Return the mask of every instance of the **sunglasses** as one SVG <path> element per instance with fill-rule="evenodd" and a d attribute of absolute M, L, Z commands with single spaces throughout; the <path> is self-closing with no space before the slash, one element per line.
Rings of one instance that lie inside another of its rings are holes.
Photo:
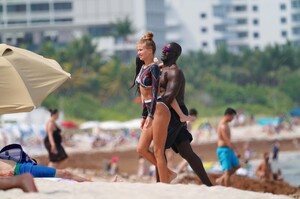
<path fill-rule="evenodd" d="M 168 53 L 170 52 L 170 47 L 166 46 L 165 46 L 161 49 L 165 52 L 169 52 Z"/>

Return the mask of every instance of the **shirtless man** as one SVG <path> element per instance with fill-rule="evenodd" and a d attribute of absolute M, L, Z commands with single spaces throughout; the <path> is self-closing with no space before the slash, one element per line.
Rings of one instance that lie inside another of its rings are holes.
<path fill-rule="evenodd" d="M 212 186 L 212 185 L 203 166 L 201 159 L 195 154 L 191 146 L 192 136 L 188 130 L 186 123 L 182 123 L 177 113 L 172 109 L 170 105 L 173 100 L 176 99 L 180 108 L 184 114 L 188 115 L 188 110 L 184 103 L 185 83 L 185 78 L 183 73 L 176 63 L 177 60 L 180 55 L 182 50 L 180 45 L 174 42 L 172 42 L 163 47 L 161 57 L 162 62 L 163 60 L 163 67 L 161 72 L 160 81 L 160 94 L 164 102 L 169 106 L 171 114 L 171 118 L 169 123 L 168 132 L 165 149 L 172 147 L 175 152 L 180 154 L 189 164 L 198 177 L 201 179 L 202 183 L 208 186 Z"/>
<path fill-rule="evenodd" d="M 269 153 L 267 152 L 266 151 L 263 155 L 263 160 L 259 165 L 256 170 L 256 175 L 259 179 L 268 180 L 273 180 L 273 177 L 271 165 L 269 161 Z"/>
<path fill-rule="evenodd" d="M 235 115 L 236 115 L 236 111 L 235 110 L 231 108 L 227 108 L 225 111 L 224 117 L 223 118 L 220 122 L 217 129 L 218 134 L 217 149 L 217 155 L 221 165 L 224 172 L 222 176 L 217 179 L 216 182 L 217 184 L 226 186 L 230 186 L 230 178 L 240 166 L 240 164 L 239 160 L 240 154 L 237 149 L 231 141 L 231 135 L 230 128 L 228 124 L 230 122 L 233 120 Z"/>

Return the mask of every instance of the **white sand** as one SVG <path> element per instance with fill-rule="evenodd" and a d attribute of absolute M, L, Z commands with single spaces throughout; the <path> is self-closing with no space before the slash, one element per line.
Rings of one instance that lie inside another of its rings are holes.
<path fill-rule="evenodd" d="M 1 199 L 13 199 L 17 198 L 28 199 L 61 199 L 94 199 L 99 198 L 104 199 L 109 198 L 120 199 L 118 198 L 127 199 L 165 199 L 169 198 L 176 199 L 193 199 L 197 198 L 214 199 L 257 199 L 287 199 L 292 197 L 281 195 L 275 195 L 268 193 L 260 193 L 219 186 L 211 187 L 207 187 L 203 185 L 197 185 L 191 184 L 187 185 L 181 184 L 176 184 L 172 185 L 157 183 L 148 184 L 140 183 L 116 182 L 89 182 L 81 183 L 66 181 L 56 181 L 45 179 L 35 179 L 35 181 L 39 190 L 39 193 L 24 193 L 20 190 L 16 189 L 5 191 L 0 191 Z"/>

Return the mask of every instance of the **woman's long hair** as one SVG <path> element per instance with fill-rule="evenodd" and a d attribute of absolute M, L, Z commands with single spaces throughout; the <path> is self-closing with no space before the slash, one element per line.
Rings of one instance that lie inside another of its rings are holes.
<path fill-rule="evenodd" d="M 133 83 L 129 89 L 129 90 L 133 88 L 135 85 L 135 81 L 141 69 L 144 64 L 144 60 L 143 62 L 137 55 L 136 57 L 136 61 L 135 65 L 136 63 L 135 76 L 133 82 Z M 140 93 L 140 91 L 138 87 L 137 88 L 136 92 Z"/>

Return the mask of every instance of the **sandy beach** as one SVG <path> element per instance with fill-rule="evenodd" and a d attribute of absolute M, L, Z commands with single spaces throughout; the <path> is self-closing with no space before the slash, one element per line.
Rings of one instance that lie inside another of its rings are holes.
<path fill-rule="evenodd" d="M 217 199 L 221 198 L 232 199 L 237 199 L 242 198 L 247 199 L 251 199 L 255 198 L 260 199 L 287 199 L 291 197 L 280 195 L 275 195 L 268 193 L 260 193 L 249 191 L 245 191 L 233 188 L 228 188 L 219 186 L 211 187 L 207 187 L 203 185 L 199 185 L 189 184 L 190 185 L 178 184 L 172 185 L 157 183 L 148 184 L 142 183 L 138 183 L 118 182 L 114 183 L 108 182 L 93 182 L 79 183 L 60 181 L 60 182 L 44 179 L 35 179 L 40 193 L 33 193 L 25 194 L 16 189 L 5 192 L 1 191 L 1 199 L 12 199 L 16 198 L 29 199 L 42 199 L 61 198 L 66 199 L 83 198 L 88 199 L 96 198 L 111 199 L 115 198 L 134 199 L 148 199 L 174 198 L 179 199 L 183 198 L 187 199 L 202 198 Z"/>
<path fill-rule="evenodd" d="M 29 199 L 35 198 L 37 199 L 60 198 L 68 199 L 81 198 L 106 198 L 143 199 L 180 198 L 190 199 L 199 198 L 219 199 L 220 198 L 236 199 L 240 198 L 249 199 L 257 198 L 262 199 L 287 199 L 291 197 L 281 195 L 275 195 L 268 193 L 258 193 L 249 191 L 245 191 L 233 188 L 228 188 L 219 186 L 211 187 L 201 186 L 192 184 L 186 185 L 180 184 L 172 185 L 157 183 L 148 184 L 142 183 L 135 183 L 119 182 L 115 183 L 105 182 L 90 182 L 82 183 L 66 182 L 62 181 L 58 182 L 45 179 L 35 179 L 40 193 L 34 193 L 24 194 L 19 190 L 1 191 L 1 199 L 12 199 L 16 198 Z"/>
<path fill-rule="evenodd" d="M 107 148 L 91 149 L 81 143 L 81 145 L 65 148 L 69 154 L 69 160 L 67 165 L 67 169 L 77 174 L 93 180 L 92 182 L 79 183 L 65 180 L 55 179 L 34 179 L 40 192 L 36 194 L 26 194 L 19 190 L 15 189 L 7 191 L 1 191 L 1 199 L 16 198 L 29 198 L 33 199 L 48 198 L 135 198 L 149 198 L 153 199 L 164 198 L 194 198 L 198 197 L 203 198 L 257 198 L 261 199 L 292 198 L 300 198 L 300 189 L 285 182 L 271 181 L 262 181 L 243 176 L 237 175 L 233 176 L 232 182 L 232 187 L 228 188 L 220 186 L 208 187 L 204 186 L 196 176 L 191 172 L 181 174 L 169 185 L 155 182 L 154 178 L 147 176 L 141 177 L 137 177 L 138 163 L 138 154 L 136 153 L 134 145 L 127 145 L 116 147 L 112 150 Z M 300 140 L 300 127 L 295 128 L 293 132 L 281 132 L 280 134 L 271 136 L 259 131 L 259 127 L 245 128 L 238 127 L 233 129 L 233 136 L 234 142 L 242 151 L 245 142 L 249 142 L 254 153 L 253 159 L 259 159 L 261 154 L 266 151 L 271 151 L 271 146 L 274 139 L 280 140 L 280 151 L 299 151 L 300 149 L 295 144 L 295 140 Z M 202 142 L 193 145 L 194 151 L 202 158 L 203 162 L 217 162 L 217 158 L 215 153 L 216 145 L 213 136 L 208 139 L 202 137 Z M 103 163 L 109 159 L 116 155 L 119 159 L 118 163 L 119 167 L 118 175 L 121 182 L 110 182 L 114 176 L 107 173 L 103 170 Z M 39 164 L 47 165 L 48 161 L 47 155 L 35 156 Z M 173 155 L 173 162 L 175 166 L 182 160 L 179 155 Z M 219 175 L 214 173 L 208 173 L 210 179 L 213 183 Z"/>

